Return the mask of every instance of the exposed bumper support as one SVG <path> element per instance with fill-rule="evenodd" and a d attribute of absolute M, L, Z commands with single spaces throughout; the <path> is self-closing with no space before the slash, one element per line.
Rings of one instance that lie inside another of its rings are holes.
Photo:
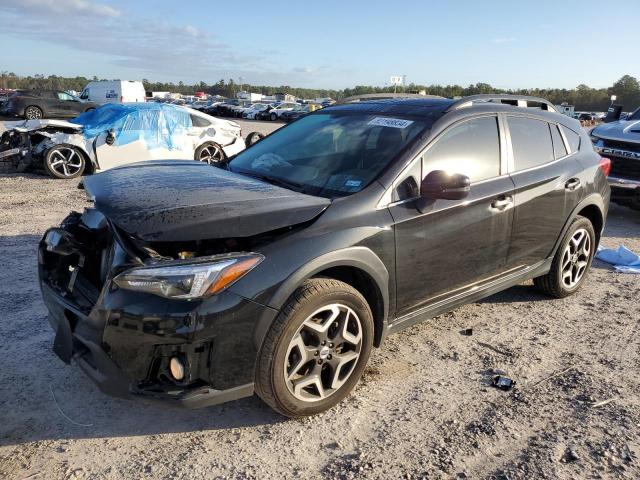
<path fill-rule="evenodd" d="M 640 180 L 635 180 L 618 177 L 612 176 L 608 176 L 609 185 L 612 187 L 622 188 L 629 189 L 635 189 L 640 187 Z"/>

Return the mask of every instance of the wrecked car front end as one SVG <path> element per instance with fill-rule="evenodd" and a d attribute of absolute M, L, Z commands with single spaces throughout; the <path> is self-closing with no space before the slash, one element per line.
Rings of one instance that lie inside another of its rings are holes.
<path fill-rule="evenodd" d="M 169 168 L 162 162 L 145 162 L 146 166 L 138 165 L 124 167 L 85 178 L 85 188 L 93 206 L 81 213 L 73 212 L 57 227 L 47 231 L 40 243 L 38 257 L 40 284 L 50 323 L 55 332 L 54 351 L 66 364 L 73 360 L 105 393 L 116 396 L 168 400 L 192 408 L 219 403 L 252 394 L 257 347 L 253 335 L 258 319 L 271 322 L 277 314 L 276 310 L 233 292 L 231 287 L 262 262 L 261 246 L 275 237 L 286 235 L 291 226 L 265 231 L 267 215 L 276 225 L 279 209 L 288 224 L 308 220 L 326 208 L 325 201 L 305 196 L 299 201 L 273 187 L 195 162 L 174 162 Z M 174 175 L 160 175 L 167 167 L 187 182 L 179 186 L 193 208 L 184 203 L 177 211 L 164 205 L 174 202 L 170 185 Z M 235 190 L 235 200 L 254 221 L 240 230 L 234 211 L 230 211 L 220 199 L 231 196 Z M 148 189 L 129 196 L 122 193 L 155 176 L 154 186 L 167 182 L 166 188 L 155 188 L 156 198 Z M 119 200 L 107 201 L 116 189 L 121 192 Z"/>
<path fill-rule="evenodd" d="M 251 342 L 242 341 L 258 316 L 270 313 L 269 309 L 226 290 L 214 296 L 195 299 L 166 298 L 151 293 L 120 288 L 116 280 L 118 276 L 145 265 L 140 256 L 125 246 L 126 242 L 96 210 L 89 209 L 83 214 L 72 213 L 60 227 L 47 232 L 39 246 L 39 272 L 42 295 L 49 312 L 49 321 L 55 332 L 54 351 L 67 364 L 73 359 L 104 393 L 120 397 L 140 396 L 173 400 L 191 408 L 229 400 L 252 394 L 252 369 L 255 352 L 251 351 Z M 229 255 L 207 258 L 213 262 L 229 261 Z M 178 375 L 172 369 L 172 361 L 184 370 Z"/>
<path fill-rule="evenodd" d="M 51 147 L 62 144 L 71 145 L 79 148 L 83 153 L 88 154 L 91 149 L 86 149 L 86 141 L 82 134 L 82 126 L 70 122 L 55 120 L 28 120 L 5 123 L 6 130 L 0 136 L 0 173 L 6 173 L 23 172 L 31 168 L 43 165 L 43 157 Z"/>

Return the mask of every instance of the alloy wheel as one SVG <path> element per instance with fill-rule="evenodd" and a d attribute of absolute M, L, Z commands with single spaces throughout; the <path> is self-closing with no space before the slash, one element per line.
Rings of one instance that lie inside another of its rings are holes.
<path fill-rule="evenodd" d="M 346 382 L 353 372 L 361 353 L 363 341 L 363 333 L 361 321 L 352 309 L 344 305 L 336 303 L 324 306 L 306 318 L 291 340 L 287 349 L 283 373 L 288 390 L 296 399 L 307 402 L 320 401 L 335 393 Z"/>
<path fill-rule="evenodd" d="M 577 229 L 571 237 L 563 253 L 561 265 L 561 278 L 563 283 L 566 288 L 573 288 L 580 282 L 586 271 L 589 263 L 591 252 L 591 239 L 589 233 L 584 229 Z"/>
<path fill-rule="evenodd" d="M 71 177 L 77 174 L 83 168 L 83 163 L 79 153 L 75 149 L 67 147 L 58 147 L 49 154 L 48 161 L 50 167 L 64 177 Z"/>
<path fill-rule="evenodd" d="M 28 107 L 25 112 L 25 117 L 28 119 L 38 119 L 42 118 L 42 112 L 39 108 L 35 107 Z"/>
<path fill-rule="evenodd" d="M 224 158 L 224 154 L 221 147 L 212 144 L 204 147 L 200 152 L 199 161 L 205 162 L 211 165 L 217 164 L 221 162 Z"/>

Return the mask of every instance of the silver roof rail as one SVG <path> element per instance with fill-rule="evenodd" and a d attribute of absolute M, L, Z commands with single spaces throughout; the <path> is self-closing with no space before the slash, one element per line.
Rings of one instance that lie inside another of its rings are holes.
<path fill-rule="evenodd" d="M 539 97 L 521 95 L 499 94 L 480 94 L 464 97 L 457 100 L 449 107 L 447 111 L 451 111 L 469 107 L 476 103 L 496 103 L 520 107 L 539 108 L 543 110 L 551 111 L 557 113 L 555 106 L 547 100 Z"/>

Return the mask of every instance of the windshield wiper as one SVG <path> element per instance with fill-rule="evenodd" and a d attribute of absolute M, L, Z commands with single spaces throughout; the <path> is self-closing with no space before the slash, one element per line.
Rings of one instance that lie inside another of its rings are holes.
<path fill-rule="evenodd" d="M 242 173 L 267 182 L 276 185 L 284 187 L 290 189 L 292 188 L 300 191 L 304 190 L 304 185 L 296 182 L 283 179 L 279 177 L 251 172 L 242 171 Z"/>

